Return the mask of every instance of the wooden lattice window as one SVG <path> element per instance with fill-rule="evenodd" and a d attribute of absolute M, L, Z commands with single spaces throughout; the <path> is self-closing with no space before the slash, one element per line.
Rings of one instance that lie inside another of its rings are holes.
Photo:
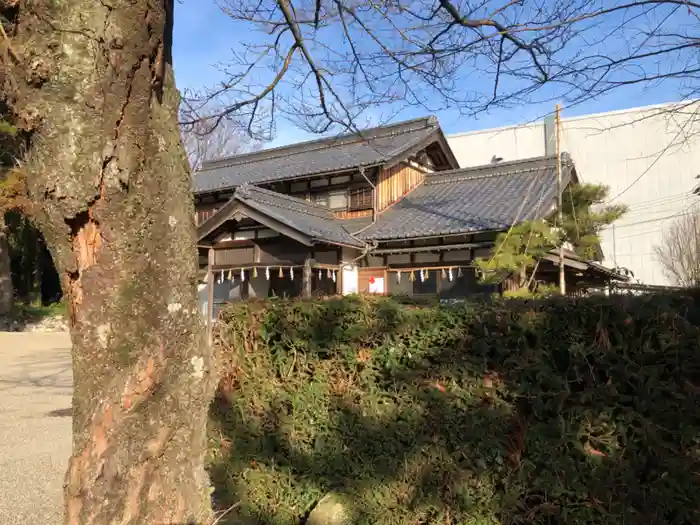
<path fill-rule="evenodd" d="M 354 188 L 350 190 L 349 195 L 349 205 L 350 209 L 363 209 L 372 208 L 372 188 L 363 187 L 365 188 Z"/>
<path fill-rule="evenodd" d="M 218 208 L 211 208 L 197 211 L 196 220 L 196 224 L 197 226 L 202 224 L 208 219 L 215 214 L 218 210 Z"/>

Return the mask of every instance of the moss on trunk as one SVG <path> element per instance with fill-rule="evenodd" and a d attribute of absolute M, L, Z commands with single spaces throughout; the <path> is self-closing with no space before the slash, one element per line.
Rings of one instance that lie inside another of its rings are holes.
<path fill-rule="evenodd" d="M 69 310 L 73 352 L 74 387 L 73 454 L 66 477 L 66 522 L 72 525 L 120 525 L 205 523 L 210 517 L 209 486 L 203 463 L 206 446 L 206 419 L 214 384 L 210 349 L 206 343 L 196 303 L 196 253 L 189 173 L 177 126 L 178 97 L 171 68 L 172 2 L 141 0 L 118 3 L 83 0 L 57 0 L 53 2 L 24 2 L 3 13 L 14 25 L 9 33 L 13 56 L 4 57 L 0 77 L 7 103 L 30 137 L 24 161 L 34 220 L 44 235 L 59 272 Z"/>

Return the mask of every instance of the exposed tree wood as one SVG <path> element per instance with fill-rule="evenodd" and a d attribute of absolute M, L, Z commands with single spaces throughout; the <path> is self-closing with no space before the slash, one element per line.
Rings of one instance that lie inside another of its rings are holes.
<path fill-rule="evenodd" d="M 211 518 L 210 495 L 204 464 L 207 412 L 214 388 L 213 365 L 198 311 L 196 289 L 197 263 L 189 173 L 177 126 L 178 93 L 175 89 L 171 64 L 172 2 L 140 0 L 119 3 L 74 0 L 59 2 L 23 2 L 8 14 L 14 29 L 9 34 L 19 62 L 1 60 L 2 95 L 28 136 L 24 165 L 35 221 L 45 238 L 59 272 L 68 303 L 73 351 L 73 452 L 65 481 L 66 524 L 74 525 L 122 525 L 203 523 Z"/>

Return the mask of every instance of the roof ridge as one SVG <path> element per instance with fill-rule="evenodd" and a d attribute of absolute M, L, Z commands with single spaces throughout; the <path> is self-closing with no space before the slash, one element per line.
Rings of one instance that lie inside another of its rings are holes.
<path fill-rule="evenodd" d="M 451 170 L 435 172 L 427 174 L 425 178 L 425 184 L 437 184 L 472 179 L 483 179 L 536 171 L 556 165 L 556 155 L 534 157 L 494 164 L 489 164 Z M 563 166 L 573 166 L 573 161 L 568 153 L 563 152 L 561 156 Z M 539 164 L 530 165 L 536 162 Z"/>
<path fill-rule="evenodd" d="M 386 155 L 389 159 L 397 156 L 400 152 L 405 150 L 418 144 L 425 138 L 420 137 L 415 139 L 411 142 L 395 148 Z"/>
<path fill-rule="evenodd" d="M 245 199 L 247 194 L 252 190 L 267 196 L 276 198 L 280 200 L 292 202 L 300 205 L 306 209 L 300 210 L 292 210 L 318 217 L 324 218 L 328 218 L 329 209 L 319 204 L 292 196 L 277 192 L 254 185 L 245 184 L 236 188 L 236 194 Z M 290 207 L 280 206 L 278 203 L 268 201 L 267 204 L 285 209 L 293 209 Z M 317 210 L 325 213 L 319 214 L 311 213 L 309 209 Z"/>
<path fill-rule="evenodd" d="M 391 136 L 414 132 L 420 129 L 431 127 L 438 127 L 439 123 L 434 115 L 416 118 L 348 133 L 285 145 L 242 154 L 222 159 L 213 160 L 204 164 L 197 173 L 201 173 L 213 169 L 249 164 L 304 152 L 317 151 L 333 147 L 380 137 Z M 389 133 L 393 129 L 405 127 L 420 123 L 424 124 L 419 128 L 399 129 L 394 133 Z M 363 138 L 363 134 L 369 135 Z"/>

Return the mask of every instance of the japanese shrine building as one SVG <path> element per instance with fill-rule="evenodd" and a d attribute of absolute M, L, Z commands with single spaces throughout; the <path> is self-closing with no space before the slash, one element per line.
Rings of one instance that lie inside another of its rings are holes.
<path fill-rule="evenodd" d="M 493 290 L 478 283 L 473 259 L 490 255 L 496 236 L 518 222 L 550 216 L 556 203 L 556 157 L 545 157 L 460 169 L 435 117 L 428 117 L 362 131 L 358 133 L 275 148 L 206 163 L 194 178 L 201 274 L 208 280 L 200 293 L 217 304 L 233 300 L 274 295 L 304 295 L 366 292 L 409 295 L 436 294 L 442 297 L 462 297 Z M 584 261 L 569 252 L 565 260 L 570 288 L 599 284 L 622 276 L 594 261 Z M 556 281 L 556 258 L 546 257 L 538 267 L 538 280 Z M 576 168 L 567 154 L 562 156 L 562 189 L 577 181 Z"/>

